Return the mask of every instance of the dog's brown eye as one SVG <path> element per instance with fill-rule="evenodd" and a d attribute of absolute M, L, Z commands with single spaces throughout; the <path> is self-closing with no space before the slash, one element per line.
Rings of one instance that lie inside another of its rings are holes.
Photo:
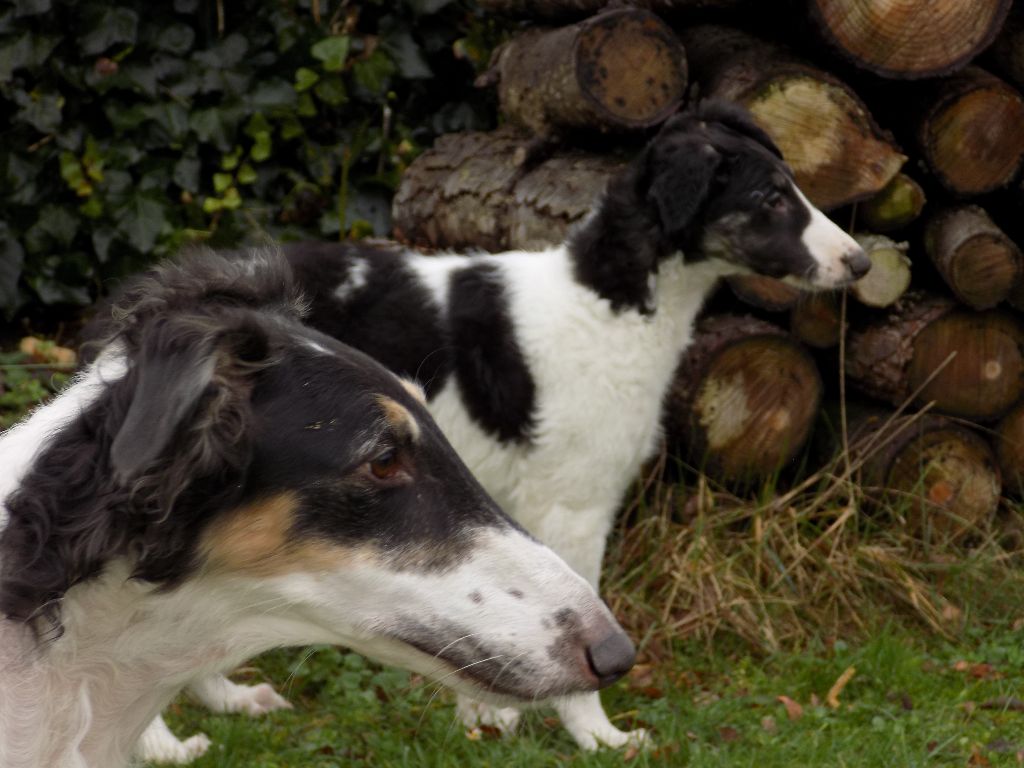
<path fill-rule="evenodd" d="M 772 192 L 765 197 L 763 201 L 764 206 L 777 209 L 784 206 L 784 199 L 781 193 L 777 192 Z"/>
<path fill-rule="evenodd" d="M 383 480 L 392 479 L 401 470 L 401 466 L 397 452 L 393 448 L 384 452 L 369 462 L 369 466 L 371 474 L 378 479 Z"/>

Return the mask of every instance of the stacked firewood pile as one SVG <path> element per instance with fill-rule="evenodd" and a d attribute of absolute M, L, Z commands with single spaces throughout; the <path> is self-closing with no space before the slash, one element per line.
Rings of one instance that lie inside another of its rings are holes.
<path fill-rule="evenodd" d="M 854 232 L 873 260 L 873 271 L 846 296 L 808 295 L 765 277 L 735 278 L 711 305 L 696 342 L 681 362 L 665 425 L 684 458 L 726 485 L 770 476 L 801 453 L 823 404 L 839 396 L 839 369 L 848 393 L 874 405 L 850 417 L 846 446 L 868 446 L 859 463 L 861 483 L 899 496 L 924 514 L 939 507 L 969 522 L 992 516 L 1003 493 L 1019 493 L 1024 485 L 1024 323 L 1016 310 L 1024 308 L 1024 184 L 1024 3 L 1007 0 L 786 0 L 652 0 L 608 6 L 603 0 L 477 0 L 487 10 L 523 19 L 521 31 L 498 49 L 479 85 L 496 91 L 504 124 L 495 132 L 446 135 L 410 167 L 393 204 L 397 237 L 433 248 L 533 249 L 562 241 L 568 229 L 587 214 L 607 180 L 666 117 L 694 97 L 723 97 L 743 103 L 778 144 L 809 199 Z M 927 417 L 911 415 L 923 405 L 931 409 Z"/>

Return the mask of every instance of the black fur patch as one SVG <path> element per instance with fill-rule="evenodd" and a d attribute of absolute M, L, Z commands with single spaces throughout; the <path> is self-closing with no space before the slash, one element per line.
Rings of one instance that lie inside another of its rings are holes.
<path fill-rule="evenodd" d="M 428 291 L 404 265 L 402 253 L 394 248 L 357 243 L 327 243 L 303 242 L 284 246 L 284 251 L 292 266 L 297 280 L 310 301 L 309 324 L 326 334 L 365 352 L 394 372 L 419 381 L 430 398 L 442 389 L 451 371 L 451 358 L 440 312 Z M 336 293 L 339 286 L 350 285 L 353 269 L 358 269 L 362 276 L 361 287 L 351 287 L 341 299 Z"/>
<path fill-rule="evenodd" d="M 401 251 L 357 244 L 297 243 L 284 249 L 312 305 L 306 320 L 313 327 L 367 353 L 400 375 L 416 379 L 423 385 L 429 399 L 435 397 L 453 371 L 469 414 L 484 430 L 503 441 L 528 440 L 536 394 L 533 379 L 515 337 L 500 277 L 493 265 L 468 263 L 451 274 L 446 314 L 440 312 L 428 292 L 406 265 Z M 364 260 L 365 285 L 355 290 L 336 291 L 339 286 L 351 286 L 351 271 L 358 260 Z"/>
<path fill-rule="evenodd" d="M 449 303 L 449 321 L 452 344 L 455 351 L 455 373 L 465 405 L 470 414 L 483 428 L 503 441 L 526 441 L 532 428 L 535 399 L 535 386 L 527 364 L 517 342 L 508 309 L 508 304 L 497 268 L 491 264 L 478 264 L 455 271 L 451 277 Z"/>

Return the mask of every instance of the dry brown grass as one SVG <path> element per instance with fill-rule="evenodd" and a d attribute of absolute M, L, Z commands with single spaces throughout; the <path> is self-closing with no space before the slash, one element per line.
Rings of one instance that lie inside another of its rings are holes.
<path fill-rule="evenodd" d="M 605 591 L 611 607 L 651 660 L 665 657 L 675 639 L 697 638 L 709 643 L 723 633 L 735 636 L 764 651 L 798 648 L 813 640 L 863 638 L 887 622 L 909 624 L 946 637 L 956 636 L 971 622 L 1024 615 L 1024 571 L 1021 567 L 1024 520 L 1020 506 L 1005 501 L 996 519 L 973 525 L 960 520 L 924 529 L 910 525 L 897 500 L 881 504 L 853 482 L 862 459 L 879 445 L 852 445 L 829 465 L 784 494 L 764 493 L 762 499 L 743 499 L 711 486 L 702 478 L 691 484 L 661 482 L 667 460 L 664 454 L 646 474 L 608 550 Z"/>

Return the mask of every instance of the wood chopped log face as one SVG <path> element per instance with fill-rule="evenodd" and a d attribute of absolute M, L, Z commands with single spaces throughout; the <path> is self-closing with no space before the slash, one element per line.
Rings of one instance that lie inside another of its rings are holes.
<path fill-rule="evenodd" d="M 780 312 L 789 310 L 796 304 L 801 295 L 800 290 L 777 279 L 761 275 L 730 275 L 726 280 L 734 295 L 746 304 L 771 312 Z"/>
<path fill-rule="evenodd" d="M 893 150 L 889 143 L 876 137 L 866 111 L 846 89 L 818 79 L 800 76 L 778 78 L 746 103 L 758 122 L 768 131 L 793 169 L 798 184 L 810 200 L 821 208 L 828 209 L 875 194 L 896 175 L 906 158 Z M 851 139 L 860 145 L 857 152 L 849 152 Z M 863 156 L 873 157 L 876 162 L 864 163 Z"/>
<path fill-rule="evenodd" d="M 821 349 L 829 349 L 838 345 L 841 338 L 843 329 L 840 304 L 836 294 L 823 292 L 804 294 L 791 311 L 790 320 L 790 330 L 795 337 L 812 348 Z"/>
<path fill-rule="evenodd" d="M 907 386 L 911 392 L 923 385 L 918 401 L 924 403 L 934 400 L 938 409 L 947 414 L 971 419 L 990 420 L 998 418 L 1017 400 L 1024 385 L 1024 362 L 1021 353 L 1022 336 L 1020 326 L 1009 316 L 996 313 L 974 313 L 955 311 L 931 323 L 918 334 L 913 344 L 914 350 L 908 370 Z M 953 351 L 957 354 L 929 383 L 925 383 Z"/>
<path fill-rule="evenodd" d="M 722 316 L 707 319 L 701 324 L 694 342 L 683 356 L 667 403 L 666 422 L 670 437 L 683 451 L 684 458 L 720 481 L 740 484 L 751 483 L 771 475 L 790 462 L 806 441 L 820 405 L 822 385 L 818 370 L 809 354 L 778 327 L 749 317 Z"/>
<path fill-rule="evenodd" d="M 1011 0 L 979 0 L 972 2 L 951 0 L 810 0 L 812 15 L 828 41 L 847 59 L 868 70 L 888 77 L 914 79 L 945 74 L 962 66 L 991 42 L 1001 28 L 1011 5 Z"/>
<path fill-rule="evenodd" d="M 1005 186 L 1014 178 L 1024 158 L 1024 100 L 1014 88 L 974 67 L 951 80 L 922 123 L 919 139 L 924 156 L 939 180 L 950 190 L 960 195 L 976 195 Z"/>
<path fill-rule="evenodd" d="M 900 173 L 877 195 L 858 206 L 857 211 L 858 218 L 865 229 L 872 232 L 884 233 L 900 229 L 919 217 L 926 203 L 926 197 L 920 185 L 907 175 Z"/>

